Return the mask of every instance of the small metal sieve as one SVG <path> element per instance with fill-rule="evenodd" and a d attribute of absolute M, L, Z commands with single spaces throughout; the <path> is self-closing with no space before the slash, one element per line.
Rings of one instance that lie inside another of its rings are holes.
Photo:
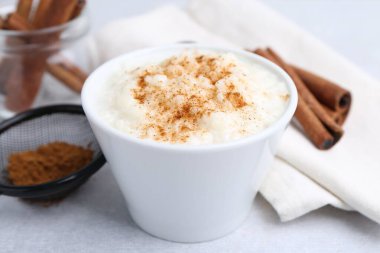
<path fill-rule="evenodd" d="M 51 199 L 63 196 L 81 185 L 92 175 L 104 165 L 105 159 L 93 133 L 81 106 L 77 105 L 55 105 L 38 108 L 21 113 L 5 121 L 0 124 L 0 194 L 31 199 Z M 28 150 L 35 150 L 38 146 L 55 141 L 61 141 L 85 147 L 91 148 L 94 152 L 93 160 L 82 169 L 61 179 L 42 184 L 30 186 L 14 186 L 9 182 L 6 168 L 9 155 L 13 153 Z"/>

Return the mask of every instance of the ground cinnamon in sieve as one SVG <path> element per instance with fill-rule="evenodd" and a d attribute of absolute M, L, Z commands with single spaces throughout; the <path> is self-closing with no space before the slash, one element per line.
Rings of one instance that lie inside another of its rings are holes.
<path fill-rule="evenodd" d="M 63 142 L 54 142 L 39 146 L 36 150 L 25 151 L 11 154 L 8 160 L 8 164 L 7 168 L 9 179 L 14 185 L 23 186 L 40 184 L 59 179 L 81 169 L 91 161 L 93 156 L 93 151 L 90 149 L 75 145 L 70 144 Z"/>

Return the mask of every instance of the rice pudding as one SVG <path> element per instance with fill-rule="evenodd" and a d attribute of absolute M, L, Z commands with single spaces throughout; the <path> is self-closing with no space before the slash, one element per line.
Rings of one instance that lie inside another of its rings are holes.
<path fill-rule="evenodd" d="M 99 110 L 104 120 L 113 127 L 124 133 L 143 139 L 148 139 L 160 142 L 180 144 L 207 144 L 220 143 L 234 140 L 258 133 L 276 121 L 284 112 L 288 104 L 289 94 L 286 84 L 282 79 L 265 67 L 247 59 L 235 55 L 231 53 L 218 53 L 202 50 L 185 50 L 179 54 L 167 58 L 152 60 L 148 63 L 125 66 L 114 74 L 101 94 Z"/>

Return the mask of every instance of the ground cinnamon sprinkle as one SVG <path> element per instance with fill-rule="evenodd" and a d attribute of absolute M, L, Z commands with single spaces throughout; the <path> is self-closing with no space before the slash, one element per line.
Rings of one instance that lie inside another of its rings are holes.
<path fill-rule="evenodd" d="M 90 149 L 75 145 L 70 144 L 63 142 L 53 142 L 45 145 L 41 145 L 35 150 L 14 153 L 9 156 L 7 168 L 9 179 L 14 185 L 23 186 L 40 184 L 59 179 L 81 169 L 91 161 L 93 156 L 93 151 Z"/>
<path fill-rule="evenodd" d="M 194 55 L 185 55 L 171 57 L 160 65 L 150 66 L 137 70 L 137 86 L 133 91 L 133 97 L 137 100 L 139 104 L 143 104 L 148 110 L 146 117 L 149 119 L 147 124 L 143 126 L 141 137 L 153 136 L 154 140 L 176 143 L 185 143 L 193 131 L 201 131 L 199 122 L 205 116 L 209 116 L 214 112 L 233 112 L 241 109 L 249 104 L 241 92 L 235 84 L 235 82 L 246 85 L 245 80 L 234 80 L 234 73 L 236 66 L 235 62 L 218 55 L 206 55 L 202 54 Z"/>

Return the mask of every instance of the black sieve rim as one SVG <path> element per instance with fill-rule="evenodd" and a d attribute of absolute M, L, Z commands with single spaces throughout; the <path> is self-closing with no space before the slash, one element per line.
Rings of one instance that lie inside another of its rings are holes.
<path fill-rule="evenodd" d="M 0 194 L 23 197 L 24 193 L 28 197 L 33 196 L 33 192 L 47 191 L 57 189 L 75 180 L 84 182 L 84 179 L 92 175 L 100 169 L 106 162 L 103 152 L 99 151 L 88 165 L 78 171 L 77 171 L 62 178 L 52 181 L 46 183 L 28 186 L 17 186 L 0 184 Z M 41 107 L 20 113 L 15 116 L 0 123 L 0 135 L 12 127 L 27 121 L 46 115 L 57 113 L 63 113 L 85 115 L 84 111 L 81 105 L 65 104 L 58 105 L 54 105 Z"/>

